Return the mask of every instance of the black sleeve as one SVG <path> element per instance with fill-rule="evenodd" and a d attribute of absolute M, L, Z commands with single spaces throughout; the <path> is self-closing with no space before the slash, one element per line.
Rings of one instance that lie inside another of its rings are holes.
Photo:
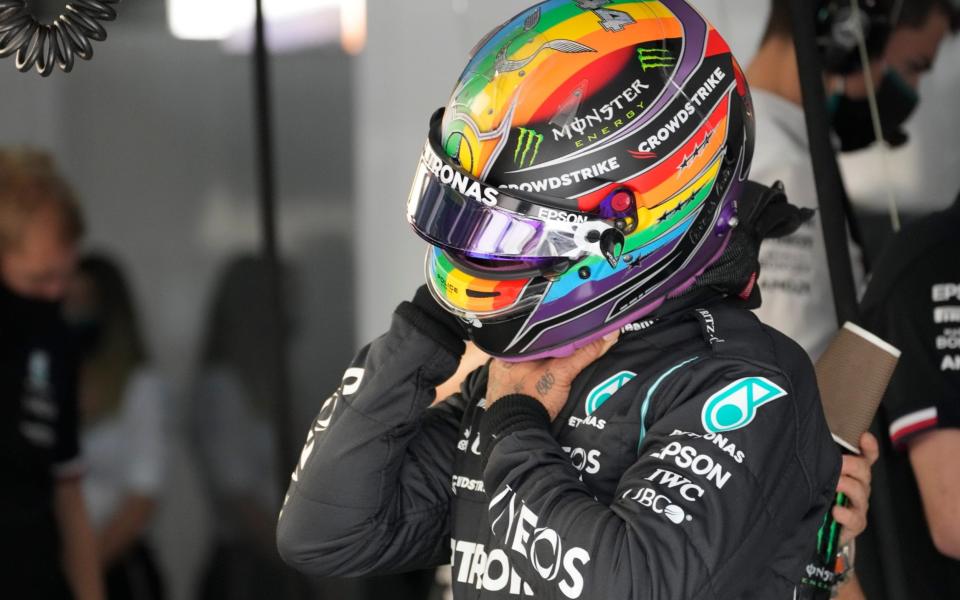
<path fill-rule="evenodd" d="M 435 387 L 454 374 L 465 345 L 427 312 L 407 302 L 396 312 L 389 331 L 360 352 L 347 370 L 340 388 L 323 404 L 308 437 L 292 479 L 279 520 L 277 536 L 279 552 L 287 563 L 304 572 L 321 576 L 349 576 L 393 572 L 438 565 L 449 560 L 449 514 L 452 468 L 464 403 L 458 394 L 430 409 Z"/>
<path fill-rule="evenodd" d="M 882 303 L 878 303 L 868 314 L 868 319 L 878 335 L 901 350 L 902 354 L 883 402 L 889 423 L 889 434 L 893 445 L 903 448 L 917 435 L 938 428 L 960 428 L 960 302 L 952 300 L 947 287 L 957 285 L 943 283 L 923 265 L 918 265 L 903 277 Z"/>
<path fill-rule="evenodd" d="M 783 374 L 739 365 L 705 375 L 710 367 L 698 366 L 689 377 L 668 378 L 649 389 L 644 411 L 657 412 L 655 404 L 675 406 L 653 420 L 649 432 L 639 432 L 640 443 L 624 451 L 637 453 L 636 462 L 624 473 L 610 507 L 597 501 L 580 480 L 567 455 L 551 435 L 545 413 L 532 398 L 514 396 L 494 404 L 484 417 L 485 486 L 490 495 L 489 518 L 494 537 L 538 598 L 685 599 L 738 597 L 768 565 L 780 565 L 784 590 L 801 574 L 803 552 L 791 547 L 789 564 L 778 563 L 789 540 L 800 539 L 812 552 L 818 524 L 826 510 L 839 473 L 839 453 L 830 442 L 821 413 L 804 409 L 818 402 L 815 385 L 793 386 Z M 707 409 L 719 410 L 720 420 L 729 419 L 739 400 L 756 403 L 752 420 L 744 427 L 721 434 L 706 433 Z M 715 403 L 726 399 L 725 409 Z"/>
<path fill-rule="evenodd" d="M 58 477 L 74 477 L 80 474 L 82 470 L 80 458 L 78 405 L 78 361 L 76 353 L 67 339 L 67 332 L 64 327 L 59 333 L 62 337 L 54 341 L 50 354 L 52 391 L 57 408 L 56 431 L 56 441 L 53 451 L 54 474 Z"/>

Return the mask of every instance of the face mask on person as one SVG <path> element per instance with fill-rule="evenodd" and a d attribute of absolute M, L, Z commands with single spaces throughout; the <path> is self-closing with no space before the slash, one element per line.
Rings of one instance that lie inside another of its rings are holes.
<path fill-rule="evenodd" d="M 878 87 L 877 100 L 884 139 L 893 147 L 903 146 L 908 140 L 908 135 L 902 127 L 910 117 L 919 103 L 919 95 L 895 70 L 888 68 Z M 851 99 L 841 91 L 830 97 L 829 104 L 833 129 L 840 139 L 842 152 L 850 152 L 866 148 L 876 141 L 868 99 Z"/>

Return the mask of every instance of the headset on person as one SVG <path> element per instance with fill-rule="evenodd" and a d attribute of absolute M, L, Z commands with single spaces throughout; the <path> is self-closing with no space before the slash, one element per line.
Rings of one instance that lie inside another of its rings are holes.
<path fill-rule="evenodd" d="M 817 49 L 822 69 L 828 73 L 836 75 L 849 75 L 862 70 L 866 75 L 871 104 L 875 119 L 875 129 L 879 130 L 878 114 L 875 102 L 875 90 L 867 68 L 867 62 L 881 58 L 891 35 L 900 17 L 904 0 L 818 0 L 815 6 L 814 29 Z M 850 200 L 841 180 L 836 187 L 851 236 L 857 244 L 863 246 L 863 237 Z M 890 187 L 890 200 L 891 220 L 894 230 L 899 230 L 899 217 L 894 192 Z M 870 270 L 869 258 L 864 254 L 863 265 L 866 270 Z M 841 260 L 833 256 L 831 262 Z M 832 263 L 830 271 L 835 271 Z"/>
<path fill-rule="evenodd" d="M 882 55 L 894 27 L 899 18 L 899 14 L 904 0 L 858 0 L 854 3 L 849 0 L 819 0 L 816 16 L 816 36 L 823 67 L 829 73 L 843 75 L 849 74 L 862 68 L 859 40 L 862 35 L 870 59 L 878 58 Z"/>

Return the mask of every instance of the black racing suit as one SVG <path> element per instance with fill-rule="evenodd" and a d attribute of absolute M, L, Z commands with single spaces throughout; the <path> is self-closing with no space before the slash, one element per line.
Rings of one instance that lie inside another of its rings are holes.
<path fill-rule="evenodd" d="M 804 563 L 812 556 L 818 525 L 830 503 L 839 474 L 840 458 L 824 421 L 812 366 L 799 346 L 762 324 L 749 312 L 725 300 L 707 309 L 684 308 L 656 321 L 635 324 L 613 349 L 577 377 L 564 410 L 552 424 L 540 404 L 526 396 L 508 396 L 485 410 L 486 368 L 474 372 L 456 395 L 431 408 L 435 387 L 454 373 L 464 344 L 419 304 L 403 303 L 395 315 L 389 332 L 359 352 L 339 389 L 322 407 L 293 476 L 279 523 L 278 546 L 286 561 L 307 574 L 349 576 L 400 571 L 452 563 L 455 599 L 545 598 L 550 599 L 790 599 Z"/>

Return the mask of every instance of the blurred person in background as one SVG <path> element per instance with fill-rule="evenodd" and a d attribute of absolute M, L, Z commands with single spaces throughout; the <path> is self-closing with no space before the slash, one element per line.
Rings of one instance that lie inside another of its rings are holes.
<path fill-rule="evenodd" d="M 84 231 L 83 217 L 72 191 L 54 167 L 51 157 L 33 150 L 0 150 L 0 412 L 0 472 L 4 473 L 0 493 L 0 538 L 3 543 L 0 593 L 6 598 L 101 600 L 104 596 L 93 531 L 80 487 L 83 473 L 78 440 L 77 373 L 75 349 L 70 347 L 68 331 L 60 313 L 60 305 L 75 267 L 78 245 Z"/>
<path fill-rule="evenodd" d="M 167 451 L 166 429 L 169 400 L 164 384 L 151 367 L 132 295 L 122 270 L 112 259 L 99 255 L 91 255 L 82 259 L 68 291 L 64 307 L 66 318 L 78 341 L 81 358 L 79 392 L 83 450 L 88 471 L 84 481 L 84 493 L 98 537 L 99 556 L 105 570 L 108 600 L 155 600 L 163 597 L 161 580 L 146 538 L 158 495 L 163 485 Z"/>
<path fill-rule="evenodd" d="M 214 287 L 192 406 L 191 434 L 214 508 L 214 545 L 202 579 L 199 597 L 205 600 L 250 600 L 300 598 L 370 600 L 388 597 L 398 600 L 425 600 L 433 582 L 433 573 L 426 572 L 353 580 L 324 579 L 311 583 L 281 562 L 276 549 L 276 518 L 281 506 L 273 393 L 274 385 L 263 355 L 263 340 L 271 335 L 268 311 L 269 272 L 263 258 L 253 255 L 241 255 L 228 262 Z M 283 317 L 289 330 L 293 331 L 291 310 Z M 284 283 L 292 288 L 293 276 L 284 269 Z"/>
<path fill-rule="evenodd" d="M 216 285 L 210 305 L 192 406 L 191 435 L 214 508 L 214 546 L 203 577 L 200 596 L 206 600 L 224 599 L 235 600 L 291 597 L 283 592 L 290 585 L 291 573 L 280 561 L 275 548 L 274 531 L 281 500 L 277 464 L 277 444 L 272 411 L 270 375 L 263 356 L 262 343 L 270 334 L 270 320 L 267 316 L 269 279 L 266 262 L 257 257 L 245 254 L 234 259 L 224 268 Z"/>
<path fill-rule="evenodd" d="M 752 176 L 763 184 L 782 181 L 792 202 L 816 210 L 818 203 L 802 102 L 802 93 L 792 31 L 789 0 L 772 0 L 771 14 L 761 46 L 747 73 L 751 86 L 757 119 L 757 155 Z M 901 145 L 908 140 L 902 128 L 918 104 L 920 77 L 931 70 L 944 37 L 960 24 L 952 0 L 857 0 L 869 25 L 863 29 L 873 60 L 869 66 L 876 90 L 885 139 L 892 144 Z M 816 361 L 838 329 L 821 225 L 818 214 L 795 234 L 765 245 L 761 252 L 760 286 L 765 298 L 757 316 L 800 343 Z M 856 47 L 842 57 L 835 42 L 821 42 L 833 127 L 843 151 L 861 150 L 875 141 L 868 104 L 866 83 Z M 849 10 L 849 0 L 818 0 L 822 21 L 819 25 L 823 36 L 844 28 L 848 40 L 855 21 Z M 862 285 L 864 273 L 861 250 L 856 244 L 850 243 L 858 286 Z M 888 37 L 892 22 L 896 26 Z"/>

